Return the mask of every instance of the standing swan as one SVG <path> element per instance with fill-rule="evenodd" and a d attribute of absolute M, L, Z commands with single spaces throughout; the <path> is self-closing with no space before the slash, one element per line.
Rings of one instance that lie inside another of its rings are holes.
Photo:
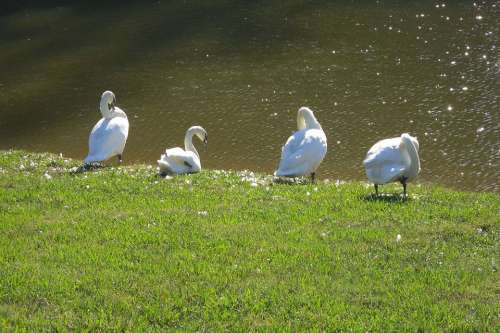
<path fill-rule="evenodd" d="M 128 135 L 129 127 L 129 123 L 125 112 L 116 106 L 115 107 L 116 99 L 114 93 L 110 91 L 106 91 L 101 95 L 100 110 L 103 118 L 98 121 L 91 131 L 89 138 L 89 153 L 83 163 L 88 164 L 94 162 L 101 162 L 117 155 L 120 163 L 122 162 L 122 155 Z"/>
<path fill-rule="evenodd" d="M 162 154 L 160 160 L 157 161 L 160 169 L 160 174 L 164 174 L 171 173 L 175 174 L 190 173 L 195 173 L 201 171 L 201 164 L 199 155 L 192 142 L 193 135 L 195 135 L 206 144 L 208 143 L 208 139 L 207 132 L 200 126 L 191 126 L 186 132 L 184 141 L 185 149 L 177 147 L 166 150 L 165 154 Z"/>
<path fill-rule="evenodd" d="M 279 176 L 292 177 L 306 175 L 311 175 L 311 179 L 314 183 L 315 171 L 325 157 L 327 150 L 327 140 L 324 132 L 321 126 L 315 117 L 312 110 L 306 107 L 302 107 L 298 110 L 297 119 L 297 123 L 298 131 L 289 137 L 282 149 L 281 158 L 278 169 L 275 173 L 275 176 Z"/>
<path fill-rule="evenodd" d="M 365 167 L 367 177 L 374 184 L 376 195 L 378 195 L 378 185 L 399 181 L 403 186 L 405 198 L 407 194 L 406 188 L 407 183 L 415 179 L 420 172 L 419 145 L 417 138 L 405 133 L 399 137 L 381 140 L 371 147 L 363 163 Z"/>

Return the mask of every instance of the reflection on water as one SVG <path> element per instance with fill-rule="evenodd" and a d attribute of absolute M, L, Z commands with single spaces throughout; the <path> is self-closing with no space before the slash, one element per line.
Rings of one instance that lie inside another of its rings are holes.
<path fill-rule="evenodd" d="M 462 189 L 500 191 L 500 46 L 500 3 L 493 1 L 424 1 L 400 4 L 388 1 L 268 1 L 199 1 L 123 1 L 114 3 L 74 1 L 12 6 L 0 15 L 0 149 L 15 147 L 39 151 L 50 151 L 84 159 L 89 131 L 98 118 L 98 98 L 107 88 L 116 92 L 118 105 L 127 111 L 132 126 L 124 157 L 126 162 L 154 162 L 165 148 L 182 144 L 185 131 L 190 125 L 199 124 L 206 128 L 210 137 L 209 150 L 201 152 L 203 165 L 208 168 L 249 169 L 271 173 L 277 165 L 281 146 L 295 128 L 296 111 L 300 106 L 307 105 L 314 109 L 329 139 L 329 152 L 318 172 L 320 177 L 338 179 L 365 179 L 361 162 L 370 146 L 379 139 L 408 132 L 419 137 L 423 170 L 420 179 Z"/>

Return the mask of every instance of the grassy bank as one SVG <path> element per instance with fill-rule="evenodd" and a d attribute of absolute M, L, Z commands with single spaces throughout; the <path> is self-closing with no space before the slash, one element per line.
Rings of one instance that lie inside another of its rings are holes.
<path fill-rule="evenodd" d="M 410 199 L 405 202 L 389 195 L 377 200 L 370 196 L 373 188 L 361 183 L 338 184 L 334 182 L 302 185 L 273 184 L 270 179 L 243 173 L 216 171 L 164 179 L 156 176 L 156 167 L 138 166 L 110 167 L 82 174 L 67 172 L 79 162 L 53 155 L 13 151 L 0 153 L 0 330 L 161 330 L 170 329 L 220 331 L 279 330 L 402 331 L 493 331 L 499 324 L 498 250 L 500 217 L 500 196 L 495 194 L 463 193 L 430 186 L 410 186 Z M 400 193 L 400 186 L 386 186 L 382 191 Z"/>

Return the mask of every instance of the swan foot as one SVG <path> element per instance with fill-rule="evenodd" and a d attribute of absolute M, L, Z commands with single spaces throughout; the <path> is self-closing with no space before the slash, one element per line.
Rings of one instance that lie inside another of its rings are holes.
<path fill-rule="evenodd" d="M 122 154 L 118 154 L 118 162 L 121 164 L 123 162 L 122 158 Z"/>
<path fill-rule="evenodd" d="M 378 198 L 379 194 L 378 189 L 378 184 L 374 184 L 375 192 L 375 194 Z"/>

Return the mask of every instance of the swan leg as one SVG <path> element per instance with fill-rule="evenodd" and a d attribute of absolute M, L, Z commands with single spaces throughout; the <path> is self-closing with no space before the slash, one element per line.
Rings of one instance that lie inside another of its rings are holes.
<path fill-rule="evenodd" d="M 401 179 L 401 183 L 403 186 L 403 191 L 404 189 L 403 196 L 405 199 L 407 196 L 407 179 L 408 178 L 404 177 Z"/>
<path fill-rule="evenodd" d="M 315 183 L 315 172 L 311 173 L 311 182 L 314 183 Z"/>
<path fill-rule="evenodd" d="M 376 196 L 378 196 L 379 195 L 378 190 L 378 184 L 374 184 L 375 192 Z"/>
<path fill-rule="evenodd" d="M 121 163 L 122 163 L 122 154 L 118 154 L 118 162 Z"/>

